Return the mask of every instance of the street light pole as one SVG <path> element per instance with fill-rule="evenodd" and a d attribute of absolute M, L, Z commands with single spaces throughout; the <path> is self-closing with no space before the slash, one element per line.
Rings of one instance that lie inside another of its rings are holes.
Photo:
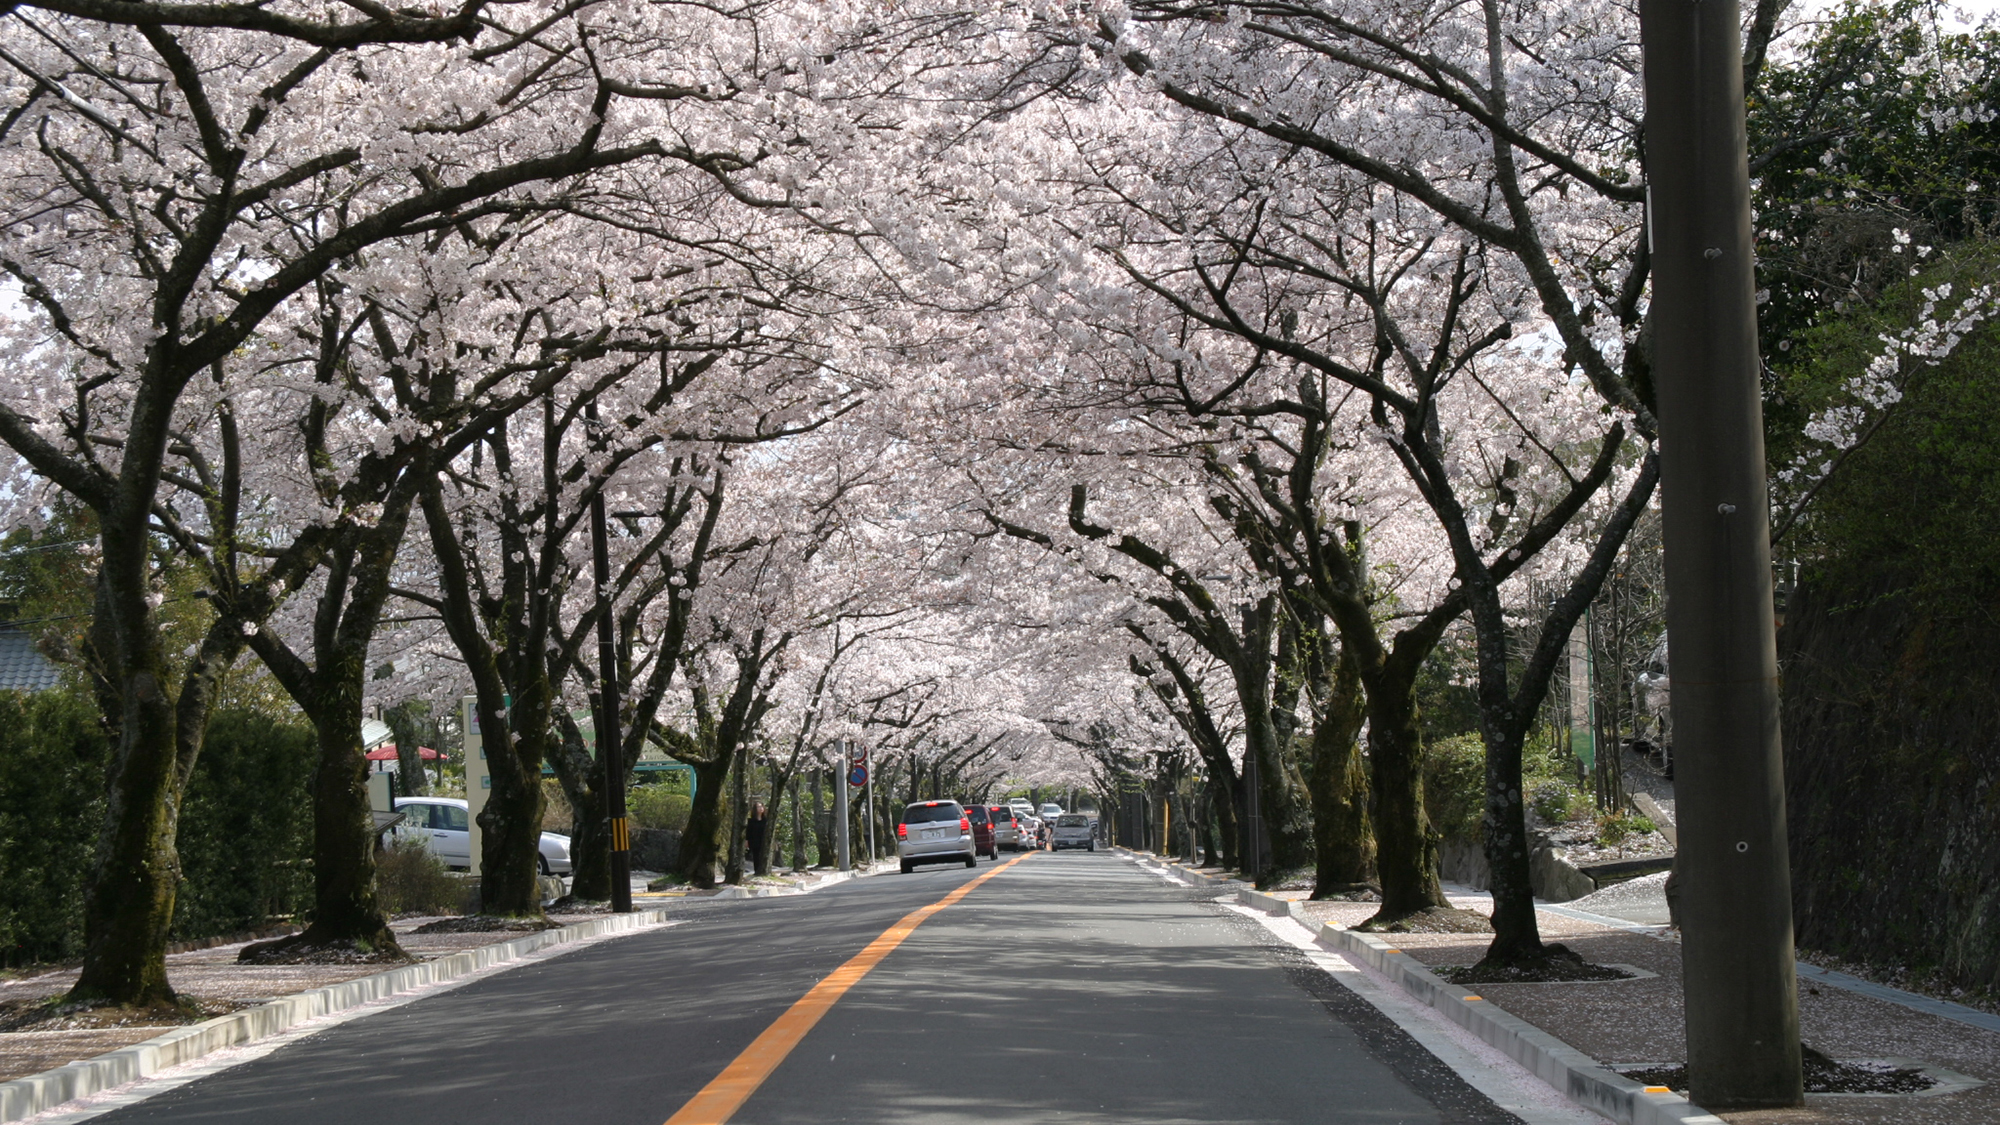
<path fill-rule="evenodd" d="M 628 913 L 632 910 L 630 870 L 630 840 L 625 799 L 624 771 L 619 728 L 620 697 L 608 560 L 607 521 L 602 487 L 592 497 L 590 515 L 599 652 L 600 706 L 596 722 L 596 739 L 600 762 L 604 770 L 605 810 L 610 826 L 611 899 L 613 912 Z M 587 407 L 587 422 L 594 431 L 599 421 L 595 402 Z"/>
<path fill-rule="evenodd" d="M 836 847 L 838 870 L 845 872 L 851 870 L 850 846 L 849 801 L 850 803 L 846 744 L 844 740 L 836 743 L 840 764 L 836 771 L 835 791 L 836 801 Z"/>
<path fill-rule="evenodd" d="M 1647 110 L 1645 133 L 1652 281 L 1653 377 L 1657 388 L 1679 839 L 1677 870 L 1682 928 L 1689 1095 L 1710 1111 L 1791 1106 L 1803 1103 L 1779 713 L 1742 65 L 1738 0 L 1642 0 L 1640 8 Z"/>

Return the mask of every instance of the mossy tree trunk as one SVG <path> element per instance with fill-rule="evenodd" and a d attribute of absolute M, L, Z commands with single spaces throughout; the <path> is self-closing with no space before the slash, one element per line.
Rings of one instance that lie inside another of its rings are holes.
<path fill-rule="evenodd" d="M 1316 868 L 1314 898 L 1359 890 L 1375 881 L 1375 846 L 1368 818 L 1368 778 L 1358 739 L 1367 712 L 1357 666 L 1343 651 L 1333 663 L 1332 674 L 1327 677 L 1311 739 L 1309 783 L 1314 813 Z"/>
<path fill-rule="evenodd" d="M 694 767 L 696 783 L 687 829 L 682 834 L 676 872 L 694 887 L 715 886 L 718 859 L 728 842 L 731 823 L 741 816 L 727 796 L 731 773 L 747 755 L 748 748 L 773 704 L 771 693 L 779 673 L 778 659 L 792 638 L 788 633 L 767 644 L 767 632 L 759 627 L 744 643 L 731 648 L 736 664 L 736 678 L 719 709 L 701 676 L 690 674 L 690 693 L 695 717 L 692 732 L 661 726 L 655 729 L 678 758 Z"/>
<path fill-rule="evenodd" d="M 259 630 L 248 640 L 272 674 L 314 725 L 319 752 L 312 789 L 314 814 L 313 848 L 314 910 L 307 931 L 285 942 L 285 948 L 348 947 L 378 951 L 400 951 L 376 897 L 374 883 L 376 841 L 366 790 L 367 761 L 361 735 L 369 646 L 391 593 L 391 580 L 419 486 L 421 466 L 392 487 L 374 526 L 343 528 L 339 545 L 329 551 L 311 629 L 312 658 L 310 662 L 269 630 Z"/>

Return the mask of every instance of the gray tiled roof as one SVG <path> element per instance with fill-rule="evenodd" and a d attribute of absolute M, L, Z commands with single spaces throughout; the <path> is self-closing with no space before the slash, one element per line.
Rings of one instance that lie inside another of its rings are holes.
<path fill-rule="evenodd" d="M 31 635 L 17 629 L 0 628 L 0 690 L 40 691 L 56 686 L 59 679 L 59 669 L 38 651 Z"/>

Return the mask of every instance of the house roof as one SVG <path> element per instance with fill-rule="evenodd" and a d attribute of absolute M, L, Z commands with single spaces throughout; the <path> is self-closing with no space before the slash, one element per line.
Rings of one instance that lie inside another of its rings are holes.
<path fill-rule="evenodd" d="M 32 636 L 18 629 L 0 627 L 0 690 L 40 691 L 55 687 L 59 681 L 59 669 L 39 651 Z"/>

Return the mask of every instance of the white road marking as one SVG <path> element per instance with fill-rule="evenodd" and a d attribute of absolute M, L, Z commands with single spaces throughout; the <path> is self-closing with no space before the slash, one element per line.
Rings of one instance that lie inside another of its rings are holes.
<path fill-rule="evenodd" d="M 1301 950 L 1313 963 L 1380 1011 L 1419 1044 L 1502 1109 L 1530 1125 L 1603 1125 L 1606 1119 L 1571 1102 L 1524 1067 L 1429 1006 L 1421 1003 L 1363 963 L 1320 947 L 1309 930 L 1294 919 L 1274 917 L 1230 901 L 1222 905 L 1259 922 L 1280 939 Z"/>

